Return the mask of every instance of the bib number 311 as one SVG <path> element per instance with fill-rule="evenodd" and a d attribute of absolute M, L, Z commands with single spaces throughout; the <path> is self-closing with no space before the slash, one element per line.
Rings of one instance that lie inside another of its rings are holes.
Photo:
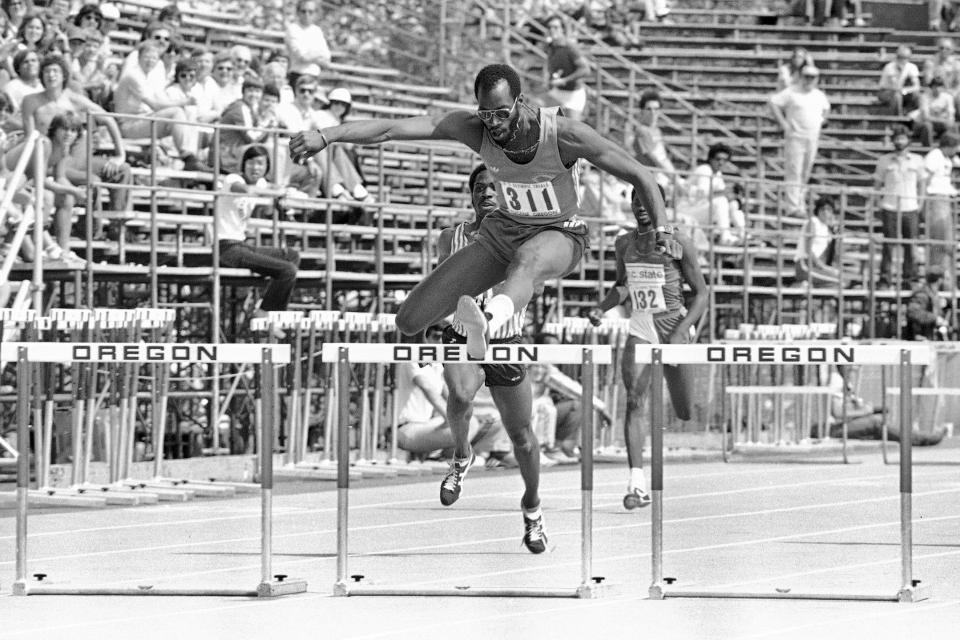
<path fill-rule="evenodd" d="M 547 216 L 560 214 L 558 199 L 552 183 L 547 181 L 536 183 L 518 183 L 504 182 L 500 183 L 501 192 L 508 211 L 514 214 L 530 216 Z"/>

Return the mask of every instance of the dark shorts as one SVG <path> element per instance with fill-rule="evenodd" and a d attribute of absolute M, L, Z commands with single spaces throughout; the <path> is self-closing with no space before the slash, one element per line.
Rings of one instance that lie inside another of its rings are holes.
<path fill-rule="evenodd" d="M 524 379 L 526 374 L 526 366 L 518 364 L 479 364 L 485 374 L 485 386 L 490 387 L 498 386 L 503 387 L 510 387 L 519 385 Z M 442 338 L 443 344 L 465 344 L 467 339 L 456 332 L 448 325 L 444 330 Z M 524 342 L 519 335 L 509 338 L 491 340 L 491 344 L 518 344 Z"/>
<path fill-rule="evenodd" d="M 574 240 L 575 248 L 571 263 L 563 275 L 574 270 L 589 247 L 589 233 L 586 223 L 576 216 L 568 220 L 542 225 L 533 225 L 516 221 L 504 215 L 499 210 L 487 215 L 483 220 L 476 241 L 486 248 L 496 259 L 505 264 L 511 263 L 519 247 L 538 233 L 548 230 L 559 231 Z"/>

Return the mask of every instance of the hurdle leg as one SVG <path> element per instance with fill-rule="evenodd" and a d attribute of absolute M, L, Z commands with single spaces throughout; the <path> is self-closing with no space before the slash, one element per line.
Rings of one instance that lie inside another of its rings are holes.
<path fill-rule="evenodd" d="M 663 523 L 663 505 L 662 501 L 663 483 L 663 376 L 662 350 L 653 348 L 652 353 L 651 374 L 651 492 L 652 504 L 651 544 L 652 580 L 648 595 L 652 599 L 664 599 L 664 595 L 662 527 Z"/>
<path fill-rule="evenodd" d="M 290 579 L 284 574 L 273 574 L 272 563 L 272 523 L 273 457 L 274 425 L 272 419 L 263 422 L 260 444 L 261 526 L 261 581 L 256 590 L 257 595 L 261 597 L 272 597 L 306 592 L 307 584 L 304 580 Z M 264 349 L 260 366 L 264 388 L 263 399 L 266 415 L 274 415 L 276 402 L 276 375 L 270 349 Z"/>
<path fill-rule="evenodd" d="M 593 497 L 594 406 L 594 393 L 596 368 L 594 364 L 593 349 L 586 348 L 582 350 L 582 414 L 581 437 L 581 583 L 577 589 L 577 597 L 588 598 L 596 597 L 600 594 L 603 577 L 593 576 L 592 555 Z"/>
<path fill-rule="evenodd" d="M 912 376 L 910 351 L 901 350 L 900 371 L 900 418 L 901 422 L 899 447 L 900 453 L 899 469 L 900 473 L 901 567 L 901 587 L 897 595 L 898 602 L 917 602 L 930 597 L 929 589 L 926 585 L 921 589 L 920 580 L 913 579 L 912 556 L 912 393 Z"/>
<path fill-rule="evenodd" d="M 338 451 L 337 480 L 337 578 L 333 592 L 337 597 L 349 595 L 347 584 L 348 564 L 348 512 L 349 502 L 348 498 L 349 488 L 349 391 L 350 367 L 347 350 L 341 347 L 338 354 L 337 369 L 339 373 L 337 377 L 338 387 L 337 397 L 338 401 L 337 440 Z"/>
<path fill-rule="evenodd" d="M 86 395 L 86 373 L 82 365 L 75 363 L 71 366 L 72 389 L 71 431 L 72 466 L 71 483 L 74 487 L 81 485 L 81 470 L 83 466 L 83 436 L 84 414 Z"/>
<path fill-rule="evenodd" d="M 17 365 L 18 379 L 24 383 L 17 386 L 17 430 L 18 446 L 16 504 L 16 541 L 15 580 L 12 587 L 14 595 L 26 595 L 27 563 L 27 533 L 28 499 L 30 480 L 30 445 L 28 424 L 30 419 L 30 368 L 25 347 L 18 348 Z"/>

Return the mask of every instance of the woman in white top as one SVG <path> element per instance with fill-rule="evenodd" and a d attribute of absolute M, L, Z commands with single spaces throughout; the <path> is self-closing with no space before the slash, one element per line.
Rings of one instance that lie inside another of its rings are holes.
<path fill-rule="evenodd" d="M 803 225 L 795 256 L 796 277 L 798 282 L 810 281 L 812 285 L 840 283 L 843 278 L 841 270 L 834 265 L 837 255 L 838 233 L 835 200 L 828 196 L 822 196 L 815 201 L 813 213 Z"/>
<path fill-rule="evenodd" d="M 297 277 L 300 256 L 296 250 L 277 247 L 261 247 L 246 242 L 248 222 L 256 207 L 255 202 L 248 196 L 280 194 L 265 180 L 270 166 L 269 153 L 263 145 L 253 145 L 248 148 L 241 158 L 241 174 L 228 174 L 224 180 L 223 188 L 237 196 L 224 196 L 219 199 L 216 214 L 216 221 L 220 253 L 219 264 L 224 267 L 245 268 L 271 279 L 255 317 L 264 315 L 269 311 L 285 310 L 289 303 Z"/>

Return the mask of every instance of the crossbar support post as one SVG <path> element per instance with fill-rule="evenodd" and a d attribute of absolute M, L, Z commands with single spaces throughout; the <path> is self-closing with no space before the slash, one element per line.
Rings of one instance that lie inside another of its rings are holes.
<path fill-rule="evenodd" d="M 348 563 L 348 500 L 350 461 L 349 438 L 349 412 L 350 366 L 348 349 L 342 346 L 338 351 L 337 399 L 338 403 L 337 438 L 337 578 L 334 588 L 334 595 L 348 595 L 347 581 Z"/>
<path fill-rule="evenodd" d="M 651 599 L 664 599 L 662 550 L 663 546 L 663 514 L 662 510 L 663 474 L 663 370 L 662 349 L 653 348 L 652 353 L 650 392 L 651 406 L 651 475 L 652 511 L 651 542 L 652 582 L 648 592 Z"/>
<path fill-rule="evenodd" d="M 20 381 L 17 392 L 17 447 L 18 451 L 17 468 L 16 511 L 16 562 L 15 581 L 12 588 L 14 595 L 27 595 L 27 532 L 28 498 L 30 475 L 29 461 L 30 457 L 29 423 L 30 417 L 30 386 L 31 376 L 30 365 L 27 359 L 27 348 L 19 347 L 17 357 L 17 374 Z"/>
<path fill-rule="evenodd" d="M 592 522 L 593 496 L 594 396 L 594 360 L 592 348 L 583 348 L 582 353 L 581 375 L 582 389 L 581 464 L 581 584 L 577 593 L 582 597 L 591 597 L 599 585 L 592 584 Z"/>

